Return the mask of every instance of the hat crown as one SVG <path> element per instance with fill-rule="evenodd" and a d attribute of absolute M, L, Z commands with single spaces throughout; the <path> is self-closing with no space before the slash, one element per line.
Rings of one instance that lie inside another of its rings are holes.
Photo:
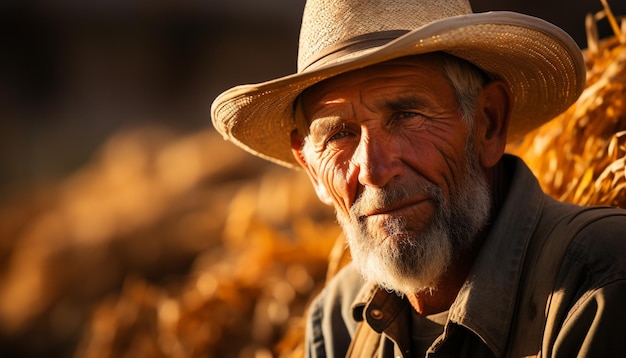
<path fill-rule="evenodd" d="M 300 34 L 298 57 L 298 73 L 310 67 L 318 67 L 323 65 L 330 54 L 351 46 L 360 49 L 380 46 L 405 33 L 437 20 L 453 16 L 469 14 L 472 10 L 468 0 L 308 0 L 305 6 Z"/>

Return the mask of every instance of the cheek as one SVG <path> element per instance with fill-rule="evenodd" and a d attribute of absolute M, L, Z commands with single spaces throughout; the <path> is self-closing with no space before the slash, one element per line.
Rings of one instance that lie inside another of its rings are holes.
<path fill-rule="evenodd" d="M 441 136 L 431 133 L 427 137 L 421 138 L 412 137 L 403 141 L 401 148 L 403 161 L 418 174 L 441 189 L 445 195 L 456 191 L 460 181 L 464 176 L 466 155 L 465 152 L 465 142 L 464 137 Z"/>
<path fill-rule="evenodd" d="M 332 158 L 327 158 L 326 160 L 322 159 L 319 163 L 320 180 L 326 188 L 333 201 L 336 210 L 346 213 L 349 211 L 350 203 L 353 201 L 350 193 L 355 192 L 350 190 L 350 182 L 347 177 L 349 161 L 338 162 Z"/>

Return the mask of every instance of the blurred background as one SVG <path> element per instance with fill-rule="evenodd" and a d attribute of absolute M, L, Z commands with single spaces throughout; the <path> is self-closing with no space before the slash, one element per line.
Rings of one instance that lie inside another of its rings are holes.
<path fill-rule="evenodd" d="M 266 357 L 297 352 L 302 313 L 311 295 L 324 283 L 329 254 L 339 233 L 329 210 L 318 203 L 303 175 L 261 161 L 228 144 L 213 132 L 208 113 L 212 100 L 224 90 L 238 84 L 258 82 L 295 72 L 299 23 L 305 0 L 152 0 L 30 1 L 4 0 L 0 5 L 0 357 L 71 357 L 164 356 Z M 602 10 L 601 1 L 474 0 L 474 11 L 511 10 L 545 18 L 570 32 L 581 48 L 587 47 L 584 16 Z M 616 14 L 626 14 L 626 2 L 608 1 Z M 599 22 L 601 37 L 611 34 L 607 22 Z"/>

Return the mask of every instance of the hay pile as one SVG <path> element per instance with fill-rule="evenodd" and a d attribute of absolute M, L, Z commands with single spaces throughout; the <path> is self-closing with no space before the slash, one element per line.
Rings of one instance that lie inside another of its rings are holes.
<path fill-rule="evenodd" d="M 626 207 L 626 26 L 622 26 L 623 30 L 619 30 L 616 19 L 607 10 L 595 16 L 590 15 L 587 20 L 587 27 L 589 47 L 584 53 L 588 72 L 585 90 L 577 102 L 561 115 L 528 135 L 521 142 L 509 147 L 509 151 L 522 157 L 537 176 L 545 192 L 563 201 L 588 205 L 608 205 Z M 602 41 L 597 38 L 596 21 L 607 16 L 617 33 L 615 37 Z"/>
<path fill-rule="evenodd" d="M 90 164 L 61 183 L 37 190 L 1 207 L 0 228 L 2 265 L 0 272 L 0 357 L 75 357 L 254 357 L 271 356 L 275 345 L 298 320 L 309 299 L 324 281 L 328 262 L 328 254 L 339 233 L 332 210 L 319 202 L 304 174 L 272 166 L 243 152 L 214 133 L 204 132 L 191 135 L 179 135 L 160 128 L 149 128 L 126 132 L 112 138 Z"/>

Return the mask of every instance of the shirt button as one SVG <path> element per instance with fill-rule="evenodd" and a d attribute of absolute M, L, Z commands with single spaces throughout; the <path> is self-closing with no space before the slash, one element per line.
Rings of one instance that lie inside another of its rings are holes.
<path fill-rule="evenodd" d="M 378 309 L 373 309 L 371 312 L 371 317 L 377 320 L 383 319 L 384 315 L 382 311 L 383 310 Z"/>

